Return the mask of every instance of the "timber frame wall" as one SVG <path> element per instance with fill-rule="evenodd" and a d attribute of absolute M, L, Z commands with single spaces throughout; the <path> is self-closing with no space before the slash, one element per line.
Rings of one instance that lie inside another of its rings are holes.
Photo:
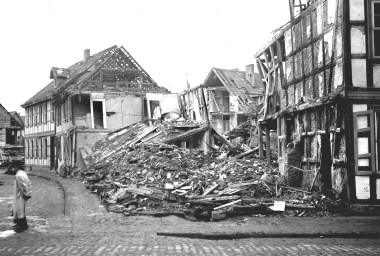
<path fill-rule="evenodd" d="M 321 175 L 320 181 L 334 189 L 337 195 L 348 198 L 351 203 L 379 203 L 380 199 L 380 142 L 380 45 L 379 38 L 380 22 L 380 0 L 318 0 L 314 1 L 295 18 L 291 15 L 290 24 L 286 26 L 263 48 L 256 55 L 259 70 L 265 86 L 265 101 L 260 120 L 261 128 L 266 130 L 267 144 L 269 139 L 269 129 L 277 129 L 278 137 L 278 150 L 280 171 L 284 173 L 292 166 L 313 171 Z M 263 140 L 259 137 L 261 158 L 263 155 Z M 291 11 L 294 6 L 294 0 L 289 0 Z"/>
<path fill-rule="evenodd" d="M 342 36 L 344 28 L 343 0 L 326 0 L 312 2 L 297 18 L 292 18 L 289 25 L 285 27 L 263 48 L 256 54 L 257 64 L 265 89 L 265 98 L 260 120 L 261 128 L 266 130 L 266 145 L 269 150 L 270 139 L 269 130 L 277 129 L 278 140 L 277 144 L 280 170 L 283 173 L 292 166 L 308 170 L 313 169 L 320 172 L 322 177 L 339 193 L 343 192 L 342 184 L 332 184 L 328 177 L 335 176 L 330 172 L 331 161 L 326 163 L 322 157 L 322 151 L 331 151 L 331 157 L 339 170 L 339 176 L 347 177 L 346 170 L 339 164 L 346 161 L 345 148 L 345 136 L 338 136 L 344 127 L 344 116 L 341 112 L 341 100 L 344 96 L 344 56 L 343 52 L 344 44 Z M 260 155 L 263 156 L 263 141 L 260 137 Z M 326 136 L 334 143 L 324 143 Z M 269 161 L 271 154 L 266 154 Z M 260 130 L 259 135 L 263 135 Z"/>

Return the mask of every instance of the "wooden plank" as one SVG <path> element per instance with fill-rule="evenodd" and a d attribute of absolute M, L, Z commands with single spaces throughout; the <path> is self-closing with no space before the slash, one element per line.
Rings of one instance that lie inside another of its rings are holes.
<path fill-rule="evenodd" d="M 241 202 L 241 199 L 234 201 L 223 205 L 218 207 L 215 207 L 214 210 L 216 210 L 230 206 L 238 203 Z"/>

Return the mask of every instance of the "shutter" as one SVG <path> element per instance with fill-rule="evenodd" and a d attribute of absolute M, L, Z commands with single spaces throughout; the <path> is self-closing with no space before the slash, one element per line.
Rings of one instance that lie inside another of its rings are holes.
<path fill-rule="evenodd" d="M 47 102 L 47 122 L 50 122 L 51 118 L 51 115 L 50 117 L 51 113 L 51 106 L 50 102 Z"/>
<path fill-rule="evenodd" d="M 36 158 L 37 157 L 36 152 L 36 147 L 37 147 L 36 143 L 36 139 L 34 137 L 33 139 L 33 157 Z"/>
<path fill-rule="evenodd" d="M 41 151 L 42 151 L 41 153 L 43 154 L 41 154 L 43 158 L 46 158 L 46 137 L 42 137 L 41 140 L 42 144 L 42 148 Z"/>
<path fill-rule="evenodd" d="M 36 114 L 36 121 L 37 119 L 36 124 L 38 124 L 40 123 L 39 117 L 40 113 L 40 109 L 38 105 L 36 108 L 37 109 Z"/>
<path fill-rule="evenodd" d="M 29 153 L 28 154 L 31 159 L 33 157 L 32 152 L 33 143 L 32 139 L 29 139 L 29 148 L 28 149 Z"/>
<path fill-rule="evenodd" d="M 31 107 L 30 110 L 29 119 L 30 117 L 30 125 L 33 126 L 33 107 Z"/>
<path fill-rule="evenodd" d="M 375 172 L 375 158 L 376 154 L 375 149 L 374 114 L 374 110 L 364 111 L 354 113 L 353 117 L 354 121 L 354 149 L 355 171 L 356 175 L 370 175 Z"/>
<path fill-rule="evenodd" d="M 43 138 L 39 138 L 39 157 L 42 157 L 42 150 Z"/>
<path fill-rule="evenodd" d="M 50 157 L 50 143 L 51 137 L 47 137 L 47 147 L 46 145 L 47 148 L 46 153 L 47 157 Z"/>
<path fill-rule="evenodd" d="M 29 143 L 28 140 L 25 140 L 25 157 L 28 157 L 29 153 L 28 155 L 28 147 Z"/>
<path fill-rule="evenodd" d="M 29 111 L 30 110 L 26 109 L 25 114 L 26 115 L 25 120 L 25 127 L 28 127 L 29 122 L 28 117 L 29 119 Z"/>

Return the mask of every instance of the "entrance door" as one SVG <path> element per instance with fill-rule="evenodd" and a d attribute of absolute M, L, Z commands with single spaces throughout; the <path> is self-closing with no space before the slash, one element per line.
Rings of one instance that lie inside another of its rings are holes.
<path fill-rule="evenodd" d="M 355 168 L 355 176 L 356 198 L 359 200 L 380 200 L 380 182 L 379 159 L 378 157 L 379 147 L 378 139 L 379 135 L 379 116 L 380 112 L 376 112 L 372 110 L 364 111 L 354 113 L 354 146 Z"/>

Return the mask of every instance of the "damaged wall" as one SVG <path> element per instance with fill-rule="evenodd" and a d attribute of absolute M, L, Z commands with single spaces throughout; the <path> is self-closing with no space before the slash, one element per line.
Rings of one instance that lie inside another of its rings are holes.
<path fill-rule="evenodd" d="M 316 185 L 321 185 L 332 188 L 339 194 L 344 193 L 347 180 L 347 172 L 345 167 L 339 163 L 346 162 L 346 144 L 345 137 L 335 131 L 343 131 L 344 117 L 343 103 L 337 101 L 338 96 L 343 95 L 344 85 L 343 36 L 343 0 L 325 0 L 317 1 L 305 10 L 278 34 L 275 40 L 256 54 L 259 70 L 265 85 L 264 119 L 268 125 L 273 124 L 275 119 L 279 119 L 277 123 L 280 171 L 284 174 L 290 165 L 305 170 L 313 170 L 318 176 Z M 363 46 L 363 41 L 359 39 L 352 44 L 358 52 Z M 358 83 L 362 83 L 363 78 L 358 77 Z M 336 163 L 333 167 L 331 158 Z"/>
<path fill-rule="evenodd" d="M 106 101 L 107 123 L 107 128 L 111 130 L 118 129 L 132 124 L 143 120 L 142 112 L 142 98 L 137 95 L 125 95 L 121 96 L 107 95 L 105 97 Z"/>

